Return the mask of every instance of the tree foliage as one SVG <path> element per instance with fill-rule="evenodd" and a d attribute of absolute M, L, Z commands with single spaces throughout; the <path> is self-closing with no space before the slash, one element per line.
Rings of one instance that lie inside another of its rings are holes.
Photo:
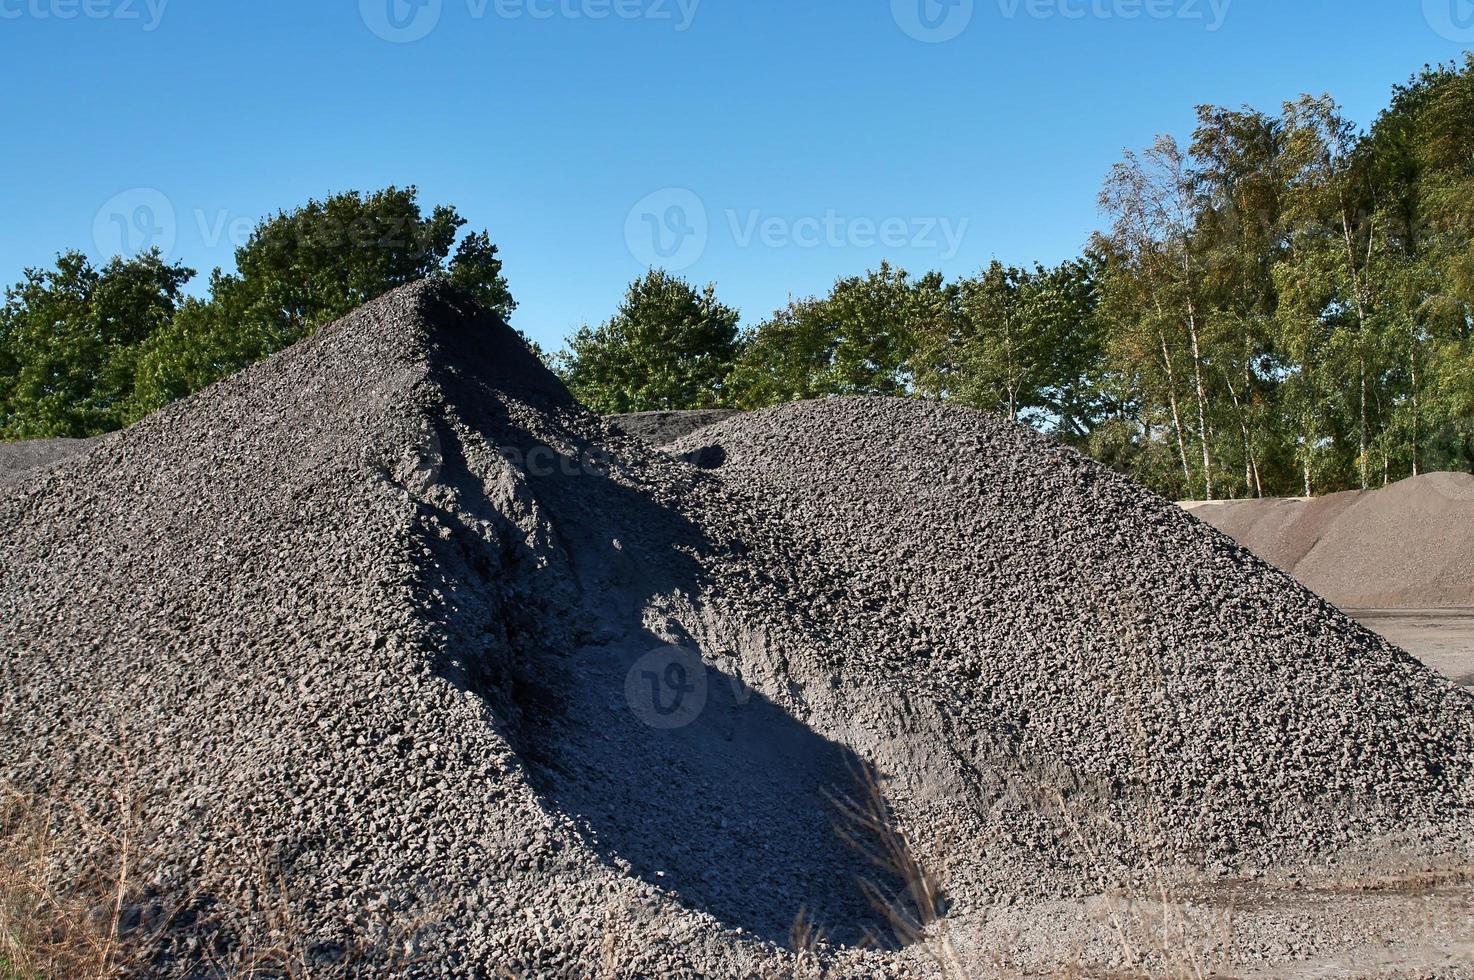
<path fill-rule="evenodd" d="M 515 309 L 497 250 L 484 230 L 456 240 L 465 222 L 452 208 L 440 206 L 422 214 L 415 188 L 390 188 L 372 194 L 340 193 L 264 220 L 236 253 L 236 271 L 211 274 L 208 298 L 184 297 L 183 290 L 195 273 L 179 264 L 167 264 L 157 252 L 130 259 L 115 258 L 99 270 L 78 253 L 62 254 L 54 270 L 26 270 L 23 281 L 7 291 L 0 327 L 0 437 L 86 436 L 117 428 L 291 344 L 392 288 L 432 275 L 445 275 L 505 318 Z"/>
<path fill-rule="evenodd" d="M 825 295 L 792 299 L 769 318 L 739 333 L 738 314 L 714 294 L 656 269 L 634 282 L 611 320 L 576 332 L 558 359 L 559 371 L 583 402 L 605 413 L 728 405 L 752 409 L 794 400 L 846 395 L 915 396 L 955 401 L 1034 425 L 1168 496 L 1206 498 L 1320 493 L 1375 485 L 1436 469 L 1474 469 L 1474 55 L 1463 62 L 1429 67 L 1395 89 L 1387 109 L 1363 132 L 1328 95 L 1303 95 L 1271 110 L 1201 106 L 1189 141 L 1163 135 L 1111 168 L 1099 196 L 1104 220 L 1082 257 L 1051 266 L 992 263 L 954 282 L 935 272 L 915 276 L 891 264 L 837 280 Z M 450 207 L 421 212 L 414 188 L 338 195 L 265 220 L 238 253 L 235 272 L 212 274 L 208 300 L 181 296 L 191 271 L 151 255 L 94 268 L 80 255 L 64 254 L 53 271 L 28 270 L 0 313 L 0 435 L 83 435 L 114 427 L 267 355 L 388 289 L 428 274 L 445 274 L 505 316 L 514 308 L 496 248 L 484 231 L 459 239 L 463 221 Z"/>
<path fill-rule="evenodd" d="M 53 270 L 27 269 L 22 282 L 8 289 L 0 318 L 0 438 L 15 439 L 86 436 L 121 426 L 127 419 L 134 396 L 136 366 L 149 337 L 169 325 L 194 270 L 165 262 L 156 250 L 131 259 L 115 258 L 99 269 L 78 252 L 62 253 Z"/>
<path fill-rule="evenodd" d="M 1050 269 L 1009 267 L 997 262 L 954 284 L 890 269 L 838 283 L 830 297 L 795 302 L 746 336 L 728 397 L 747 408 L 795 398 L 869 391 L 946 399 L 998 412 L 1053 433 L 1167 495 L 1205 498 L 1322 492 L 1373 486 L 1432 469 L 1474 467 L 1474 101 L 1473 57 L 1464 64 L 1431 67 L 1395 90 L 1392 102 L 1368 132 L 1358 131 L 1329 96 L 1300 96 L 1274 111 L 1201 106 L 1190 144 L 1163 135 L 1141 153 L 1131 152 L 1107 176 L 1100 199 L 1107 226 L 1093 238 L 1087 257 Z"/>
<path fill-rule="evenodd" d="M 656 268 L 632 283 L 613 318 L 596 328 L 582 327 L 569 341 L 567 350 L 559 356 L 559 371 L 574 394 L 587 406 L 603 412 L 614 413 L 717 406 L 726 400 L 726 381 L 736 354 L 739 313 L 717 301 L 713 285 L 699 291 L 685 281 Z"/>

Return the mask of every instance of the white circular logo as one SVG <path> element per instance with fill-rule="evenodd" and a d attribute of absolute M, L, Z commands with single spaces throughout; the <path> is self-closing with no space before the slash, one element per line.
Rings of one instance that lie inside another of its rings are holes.
<path fill-rule="evenodd" d="M 906 34 L 919 41 L 930 43 L 941 43 L 955 39 L 965 31 L 973 19 L 975 0 L 891 0 L 892 11 L 895 21 Z"/>
<path fill-rule="evenodd" d="M 360 13 L 363 21 L 372 33 L 384 40 L 394 43 L 410 43 L 425 38 L 438 24 L 443 10 L 443 0 L 360 0 Z"/>
<path fill-rule="evenodd" d="M 1438 34 L 1448 40 L 1458 43 L 1467 43 L 1474 42 L 1474 0 L 1424 0 L 1424 11 L 1426 20 Z"/>
<path fill-rule="evenodd" d="M 631 255 L 644 267 L 660 267 L 672 272 L 683 270 L 695 264 L 704 254 L 709 239 L 709 223 L 707 210 L 701 198 L 689 189 L 668 188 L 649 195 L 636 204 L 628 214 L 625 229 L 626 243 Z"/>
<path fill-rule="evenodd" d="M 134 188 L 117 194 L 103 205 L 94 216 L 93 240 L 100 258 L 106 259 L 116 255 L 132 257 L 156 248 L 164 255 L 171 253 L 177 241 L 177 224 L 174 206 L 166 195 L 153 188 Z"/>
<path fill-rule="evenodd" d="M 629 670 L 625 684 L 626 701 L 634 714 L 649 727 L 662 730 L 673 730 L 687 726 L 697 719 L 705 707 L 708 694 L 707 670 L 699 654 L 693 650 L 672 645 L 654 650 L 640 658 Z"/>

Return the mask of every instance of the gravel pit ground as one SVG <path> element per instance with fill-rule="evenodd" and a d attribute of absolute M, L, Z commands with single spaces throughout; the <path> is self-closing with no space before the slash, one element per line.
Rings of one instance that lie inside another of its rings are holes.
<path fill-rule="evenodd" d="M 1351 610 L 1349 614 L 1369 628 L 1410 652 L 1424 663 L 1466 688 L 1474 687 L 1474 610 L 1444 609 L 1420 610 L 1393 609 L 1389 610 Z"/>
<path fill-rule="evenodd" d="M 1230 972 L 1326 961 L 1402 922 L 1401 969 L 1433 944 L 1445 954 L 1467 938 L 1467 917 L 1424 913 L 1467 902 L 1474 698 L 1179 509 L 1017 425 L 962 409 L 873 398 L 811 403 L 721 421 L 662 453 L 580 408 L 506 326 L 433 281 L 395 291 L 292 349 L 0 492 L 0 780 L 53 812 L 59 881 L 107 862 L 123 828 L 133 851 L 124 938 L 157 977 L 225 976 L 256 948 L 288 946 L 315 970 L 361 976 L 937 976 L 942 963 L 984 976 L 999 965 L 1047 976 L 1076 961 L 1116 970 L 1172 970 L 1183 957 L 1216 958 Z M 1196 935 L 1230 906 L 1248 907 L 1219 946 Z"/>

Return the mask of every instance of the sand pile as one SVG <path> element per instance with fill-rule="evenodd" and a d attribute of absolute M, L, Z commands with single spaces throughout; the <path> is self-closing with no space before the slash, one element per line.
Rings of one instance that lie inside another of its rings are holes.
<path fill-rule="evenodd" d="M 1314 499 L 1249 500 L 1187 505 L 1195 516 L 1217 527 L 1266 560 L 1287 571 L 1317 593 L 1345 609 L 1413 609 L 1474 608 L 1474 474 L 1435 472 L 1369 492 L 1347 492 Z"/>
<path fill-rule="evenodd" d="M 441 283 L 396 291 L 300 345 L 0 493 L 0 779 L 54 812 L 65 840 L 104 840 L 88 827 L 128 828 L 137 867 L 126 923 L 160 975 L 204 975 L 253 948 L 288 945 L 322 970 L 350 958 L 361 975 L 784 975 L 794 920 L 818 923 L 834 977 L 926 974 L 927 956 L 900 943 L 874 897 L 909 915 L 969 916 L 1000 898 L 1083 894 L 1105 881 L 1166 865 L 1245 869 L 1371 847 L 1392 830 L 1446 842 L 1445 824 L 1467 819 L 1474 755 L 1474 700 L 1183 512 L 1022 428 L 962 409 L 866 398 L 802 405 L 719 422 L 664 454 L 580 409 L 508 328 Z M 870 865 L 860 851 L 898 843 L 914 861 L 945 870 L 945 899 L 922 911 L 896 874 Z M 885 798 L 859 821 L 850 807 L 875 779 Z M 60 855 L 79 870 L 107 846 Z"/>

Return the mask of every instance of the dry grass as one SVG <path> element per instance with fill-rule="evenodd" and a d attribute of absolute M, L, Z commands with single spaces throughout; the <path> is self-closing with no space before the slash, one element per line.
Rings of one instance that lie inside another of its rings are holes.
<path fill-rule="evenodd" d="M 40 801 L 0 784 L 0 980 L 104 980 L 150 974 L 165 935 L 196 896 L 189 896 L 171 911 L 146 902 L 140 883 L 155 857 L 144 838 L 136 800 L 128 790 L 130 772 L 123 762 L 111 795 L 114 812 L 107 827 L 53 801 Z M 201 943 L 196 973 L 226 980 L 332 980 L 350 975 L 404 976 L 423 960 L 416 950 L 443 910 L 432 902 L 419 914 L 391 913 L 328 955 L 317 949 L 309 930 L 295 915 L 296 904 L 282 863 L 263 847 L 254 849 L 255 887 L 253 896 L 233 906 L 216 898 L 214 913 L 196 922 L 190 931 L 230 935 L 230 943 Z"/>
<path fill-rule="evenodd" d="M 29 978 L 63 977 L 94 980 L 116 976 L 130 966 L 127 947 L 122 941 L 122 919 L 134 891 L 130 877 L 136 861 L 135 809 L 126 797 L 118 801 L 122 816 L 114 832 L 87 820 L 87 831 L 96 836 L 111 859 L 97 860 L 74 875 L 63 875 L 56 814 L 52 808 L 36 806 L 10 787 L 0 787 L 0 959 L 4 964 L 4 977 Z"/>
<path fill-rule="evenodd" d="M 973 975 L 962 961 L 949 935 L 944 917 L 944 893 L 942 876 L 927 868 L 918 857 L 911 840 L 896 818 L 874 769 L 866 766 L 857 778 L 859 797 L 831 796 L 840 816 L 836 833 L 883 875 L 902 884 L 899 893 L 892 894 L 869 878 L 860 883 L 872 907 L 885 918 L 900 946 L 917 946 L 927 951 L 946 980 L 965 980 Z"/>

